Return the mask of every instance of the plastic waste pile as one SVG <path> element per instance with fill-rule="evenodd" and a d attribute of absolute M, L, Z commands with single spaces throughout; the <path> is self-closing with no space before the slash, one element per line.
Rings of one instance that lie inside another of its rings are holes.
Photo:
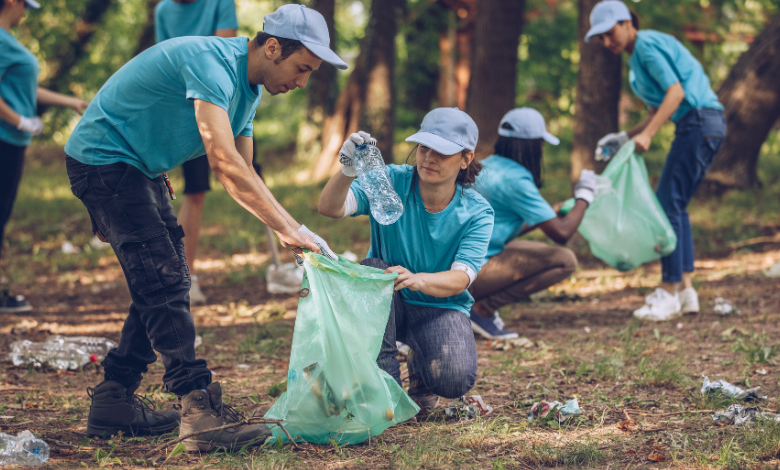
<path fill-rule="evenodd" d="M 354 154 L 355 160 L 353 164 L 361 186 L 369 201 L 372 216 L 379 224 L 388 225 L 397 221 L 403 213 L 404 208 L 401 200 L 393 187 L 387 167 L 378 148 L 370 144 L 364 144 L 357 147 Z"/>
<path fill-rule="evenodd" d="M 768 397 L 760 395 L 761 387 L 756 387 L 746 390 L 722 380 L 711 382 L 707 376 L 703 376 L 703 385 L 701 389 L 701 393 L 720 393 L 731 398 L 743 400 L 752 400 L 765 399 Z"/>
<path fill-rule="evenodd" d="M 717 412 L 712 415 L 712 419 L 716 423 L 724 425 L 734 425 L 739 426 L 754 423 L 759 420 L 770 420 L 780 422 L 780 414 L 762 411 L 760 407 L 744 407 L 738 404 L 734 404 L 729 406 L 726 410 Z"/>
<path fill-rule="evenodd" d="M 577 415 L 581 415 L 582 411 L 579 406 L 578 401 L 576 398 L 566 401 L 564 405 L 557 401 L 550 402 L 544 401 L 534 403 L 528 413 L 527 416 L 528 421 L 532 422 L 537 419 L 541 418 L 542 419 L 546 418 L 551 412 L 555 412 L 555 417 L 559 423 L 562 423 L 572 416 Z"/>
<path fill-rule="evenodd" d="M 455 417 L 468 420 L 491 415 L 493 408 L 486 404 L 480 395 L 473 395 L 471 396 L 466 396 L 453 400 L 449 406 L 445 408 L 445 415 L 448 417 L 455 418 Z"/>
<path fill-rule="evenodd" d="M 60 370 L 74 370 L 90 363 L 96 363 L 103 359 L 110 349 L 116 347 L 116 343 L 105 338 L 95 337 L 67 337 L 56 335 L 43 342 L 35 342 L 27 340 L 18 341 L 11 344 L 10 359 L 15 366 L 26 365 L 30 364 L 36 367 L 46 364 Z"/>
<path fill-rule="evenodd" d="M 48 460 L 50 452 L 49 446 L 43 441 L 36 438 L 30 431 L 26 430 L 14 436 L 0 432 L 0 466 L 7 465 L 34 466 L 42 465 Z"/>

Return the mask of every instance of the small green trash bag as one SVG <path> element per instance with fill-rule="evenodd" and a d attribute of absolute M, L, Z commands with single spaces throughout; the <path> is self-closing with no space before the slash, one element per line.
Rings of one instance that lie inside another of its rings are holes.
<path fill-rule="evenodd" d="M 392 425 L 406 421 L 417 414 L 419 408 L 389 374 L 379 368 L 376 363 L 389 316 L 396 274 L 384 274 L 382 270 L 353 263 L 341 257 L 336 261 L 311 253 L 303 253 L 305 272 L 296 319 L 288 374 L 287 389 L 266 414 L 265 418 L 284 419 L 284 426 L 293 438 L 312 443 L 356 444 L 378 435 Z M 287 438 L 279 426 L 271 426 L 274 436 Z"/>
<path fill-rule="evenodd" d="M 677 239 L 669 221 L 650 185 L 646 167 L 643 157 L 635 152 L 635 142 L 630 140 L 620 148 L 599 177 L 600 184 L 595 200 L 587 209 L 578 230 L 589 243 L 591 251 L 595 256 L 620 271 L 628 271 L 642 264 L 668 255 L 675 250 Z"/>

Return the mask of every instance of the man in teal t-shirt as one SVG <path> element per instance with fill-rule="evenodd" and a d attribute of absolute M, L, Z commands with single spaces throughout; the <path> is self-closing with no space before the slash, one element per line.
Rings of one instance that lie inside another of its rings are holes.
<path fill-rule="evenodd" d="M 155 8 L 155 38 L 157 43 L 170 39 L 187 36 L 215 36 L 227 38 L 236 36 L 238 26 L 234 0 L 162 0 Z M 200 288 L 198 277 L 194 271 L 202 212 L 206 192 L 210 190 L 210 169 L 207 157 L 204 155 L 186 162 L 182 166 L 182 174 L 184 181 L 183 199 L 178 218 L 187 236 L 184 240 L 184 248 L 191 276 L 190 299 L 191 304 L 206 303 L 207 299 Z"/>
<path fill-rule="evenodd" d="M 311 73 L 326 61 L 342 69 L 347 67 L 329 47 L 329 36 L 324 18 L 317 12 L 299 5 L 286 5 L 265 17 L 264 30 L 255 39 L 203 37 L 174 39 L 155 45 L 126 64 L 101 88 L 66 145 L 67 166 L 73 192 L 89 210 L 94 232 L 112 245 L 125 274 L 133 301 L 117 347 L 111 350 L 103 361 L 104 381 L 91 390 L 92 404 L 87 425 L 88 436 L 110 436 L 122 431 L 127 434 L 163 434 L 179 428 L 179 413 L 152 411 L 136 402 L 134 395 L 149 364 L 154 363 L 158 352 L 165 368 L 163 379 L 166 389 L 180 397 L 182 410 L 180 436 L 235 422 L 229 407 L 222 403 L 219 383 L 213 383 L 205 360 L 195 358 L 195 330 L 189 303 L 190 278 L 182 241 L 184 235 L 167 195 L 174 196 L 164 172 L 206 153 L 212 170 L 233 198 L 272 229 L 286 247 L 302 247 L 333 256 L 324 240 L 295 221 L 278 203 L 252 167 L 252 120 L 261 96 L 260 84 L 272 95 L 305 87 Z M 192 452 L 263 444 L 270 432 L 265 425 L 238 425 L 218 435 L 202 434 L 183 440 L 186 450 Z"/>

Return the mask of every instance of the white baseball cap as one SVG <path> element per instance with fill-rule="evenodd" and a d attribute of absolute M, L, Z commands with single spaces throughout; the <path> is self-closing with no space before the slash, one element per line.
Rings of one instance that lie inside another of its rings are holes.
<path fill-rule="evenodd" d="M 456 108 L 437 108 L 429 112 L 423 119 L 420 130 L 404 140 L 424 145 L 443 155 L 453 155 L 465 149 L 474 151 L 478 141 L 478 129 L 476 124 L 468 114 Z"/>
<path fill-rule="evenodd" d="M 527 139 L 537 139 L 541 138 L 553 145 L 558 145 L 560 142 L 558 138 L 549 133 L 546 129 L 544 118 L 537 110 L 525 107 L 523 108 L 517 108 L 506 113 L 500 122 L 498 132 L 500 136 Z"/>
<path fill-rule="evenodd" d="M 595 5 L 590 14 L 590 24 L 591 26 L 584 39 L 586 43 L 589 43 L 592 37 L 606 32 L 612 29 L 618 22 L 622 21 L 631 20 L 631 14 L 629 10 L 623 2 L 618 0 L 603 0 Z"/>
<path fill-rule="evenodd" d="M 296 40 L 300 42 L 315 55 L 321 59 L 343 70 L 348 68 L 347 64 L 330 49 L 330 38 L 325 18 L 318 12 L 302 5 L 288 4 L 280 7 L 273 13 L 264 16 L 263 32 L 278 37 Z"/>

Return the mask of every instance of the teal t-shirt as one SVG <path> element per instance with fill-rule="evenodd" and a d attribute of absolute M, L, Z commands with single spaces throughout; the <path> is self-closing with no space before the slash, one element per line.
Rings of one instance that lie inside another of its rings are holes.
<path fill-rule="evenodd" d="M 643 30 L 638 32 L 633 52 L 629 60 L 629 82 L 634 92 L 648 107 L 658 109 L 669 87 L 680 82 L 685 94 L 685 98 L 671 118 L 672 122 L 677 122 L 692 109 L 712 108 L 722 110 L 722 106 L 719 102 L 701 65 L 685 47 L 673 36 L 653 30 Z"/>
<path fill-rule="evenodd" d="M 249 84 L 247 74 L 248 38 L 188 37 L 169 40 L 151 47 L 127 63 L 105 83 L 91 103 L 73 132 L 65 147 L 67 155 L 85 164 L 102 165 L 123 162 L 133 165 L 151 178 L 206 153 L 196 122 L 193 100 L 198 99 L 212 103 L 227 111 L 234 137 L 239 135 L 252 136 L 252 122 L 261 97 L 261 87 Z"/>
<path fill-rule="evenodd" d="M 192 3 L 179 3 L 172 0 L 162 0 L 155 8 L 155 39 L 157 43 L 170 39 L 185 36 L 213 36 L 216 30 L 227 29 L 237 29 L 238 25 L 234 0 L 197 0 Z"/>
<path fill-rule="evenodd" d="M 485 256 L 493 225 L 493 209 L 477 191 L 458 186 L 452 200 L 442 212 L 430 213 L 426 210 L 418 189 L 418 177 L 414 177 L 414 168 L 408 165 L 387 165 L 393 186 L 403 203 L 404 213 L 394 224 L 386 225 L 378 224 L 370 213 L 369 202 L 358 180 L 352 182 L 351 189 L 356 198 L 358 207 L 355 215 L 370 215 L 371 245 L 367 256 L 381 259 L 392 266 L 401 266 L 415 273 L 425 272 L 430 273 L 449 271 L 454 262 L 464 263 L 478 273 L 485 261 Z M 440 298 L 403 288 L 400 293 L 405 302 L 417 305 L 458 310 L 468 315 L 474 301 L 467 289 L 455 296 Z"/>
<path fill-rule="evenodd" d="M 487 253 L 488 258 L 500 253 L 504 248 L 505 244 L 518 236 L 521 232 L 525 224 L 533 226 L 554 218 L 556 214 L 550 205 L 541 195 L 534 182 L 533 175 L 522 165 L 513 160 L 497 155 L 492 155 L 482 161 L 484 167 L 477 177 L 476 187 L 492 207 L 495 213 L 494 225 Z"/>
<path fill-rule="evenodd" d="M 0 71 L 0 95 L 10 108 L 23 117 L 32 117 L 36 116 L 39 65 L 36 57 L 30 52 L 9 32 L 0 27 Z M 18 130 L 16 126 L 0 118 L 0 140 L 16 146 L 26 146 L 30 143 L 32 134 Z"/>

